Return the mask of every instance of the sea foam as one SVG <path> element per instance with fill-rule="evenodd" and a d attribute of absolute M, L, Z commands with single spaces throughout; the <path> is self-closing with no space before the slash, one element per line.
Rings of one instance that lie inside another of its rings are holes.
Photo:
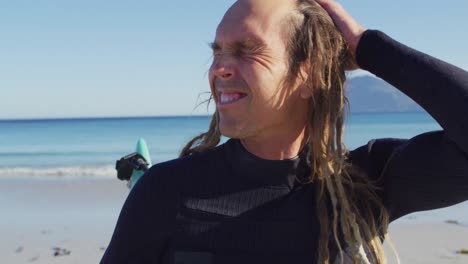
<path fill-rule="evenodd" d="M 116 178 L 116 171 L 114 166 L 108 165 L 84 165 L 80 166 L 71 166 L 49 167 L 0 167 L 0 178 L 34 177 L 41 177 L 48 178 L 50 177 L 67 178 Z"/>

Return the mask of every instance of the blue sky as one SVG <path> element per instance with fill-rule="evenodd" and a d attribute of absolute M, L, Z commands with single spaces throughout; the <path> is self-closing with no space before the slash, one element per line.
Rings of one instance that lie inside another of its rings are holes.
<path fill-rule="evenodd" d="M 175 115 L 208 114 L 206 105 L 196 108 L 198 97 L 204 98 L 209 90 L 207 75 L 211 54 L 207 43 L 213 40 L 216 27 L 226 10 L 234 1 L 209 0 L 191 1 L 173 1 L 145 0 L 134 1 L 82 0 L 78 1 L 56 0 L 18 0 L 12 1 L 0 0 L 0 119 L 35 118 Z M 405 44 L 468 70 L 468 0 L 439 1 L 367 0 L 341 2 L 360 23 L 369 28 L 379 29 Z"/>

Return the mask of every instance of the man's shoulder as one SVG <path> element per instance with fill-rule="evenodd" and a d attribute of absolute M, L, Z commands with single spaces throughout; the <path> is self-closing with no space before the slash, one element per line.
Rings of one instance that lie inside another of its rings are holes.
<path fill-rule="evenodd" d="M 398 138 L 378 138 L 376 139 L 368 140 L 367 144 L 361 146 L 354 149 L 349 152 L 349 156 L 351 160 L 360 160 L 368 158 L 372 156 L 375 157 L 387 157 L 396 149 L 403 144 L 408 141 L 408 139 Z"/>
<path fill-rule="evenodd" d="M 349 152 L 348 157 L 348 161 L 354 165 L 362 169 L 368 173 L 371 178 L 375 178 L 379 176 L 385 166 L 385 165 L 395 151 L 406 143 L 409 139 L 395 138 L 380 138 L 371 140 L 366 144 L 361 146 Z"/>
<path fill-rule="evenodd" d="M 151 175 L 151 177 L 157 177 L 161 180 L 173 179 L 184 180 L 193 175 L 203 175 L 211 172 L 225 160 L 225 154 L 224 152 L 225 144 L 222 144 L 214 148 L 200 153 L 197 153 L 174 159 L 159 163 L 151 167 L 147 174 Z"/>

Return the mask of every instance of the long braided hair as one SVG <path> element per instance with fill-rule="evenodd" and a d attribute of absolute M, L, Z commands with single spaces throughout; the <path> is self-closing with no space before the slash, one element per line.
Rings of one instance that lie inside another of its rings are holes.
<path fill-rule="evenodd" d="M 317 212 L 320 225 L 318 263 L 330 264 L 330 253 L 332 249 L 339 253 L 338 260 L 345 261 L 345 251 L 352 263 L 386 263 L 382 242 L 387 236 L 389 216 L 378 195 L 376 184 L 369 179 L 365 173 L 349 163 L 347 157 L 348 151 L 343 143 L 343 136 L 345 115 L 349 105 L 344 92 L 344 84 L 346 79 L 345 68 L 353 55 L 349 53 L 346 42 L 325 10 L 312 0 L 297 0 L 297 10 L 284 22 L 284 32 L 289 54 L 289 73 L 285 81 L 286 84 L 294 84 L 304 66 L 306 70 L 306 84 L 312 95 L 309 106 L 308 127 L 309 162 L 312 169 L 308 179 L 310 183 L 315 183 L 318 189 L 316 198 Z M 208 131 L 193 138 L 181 151 L 180 156 L 185 156 L 215 148 L 220 141 L 221 135 L 219 129 L 219 115 L 217 111 L 213 115 Z"/>

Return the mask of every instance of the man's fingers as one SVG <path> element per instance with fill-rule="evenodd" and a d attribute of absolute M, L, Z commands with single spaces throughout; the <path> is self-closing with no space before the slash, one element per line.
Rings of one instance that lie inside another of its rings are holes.
<path fill-rule="evenodd" d="M 366 29 L 357 22 L 344 8 L 341 4 L 336 1 L 332 0 L 314 0 L 319 4 L 327 11 L 333 20 L 335 24 L 342 33 L 345 39 L 348 43 L 351 49 L 351 52 L 354 53 L 357 47 L 359 41 L 362 34 Z"/>
<path fill-rule="evenodd" d="M 325 9 L 328 11 L 335 9 L 342 8 L 340 4 L 338 2 L 329 0 L 314 0 L 318 3 Z"/>

